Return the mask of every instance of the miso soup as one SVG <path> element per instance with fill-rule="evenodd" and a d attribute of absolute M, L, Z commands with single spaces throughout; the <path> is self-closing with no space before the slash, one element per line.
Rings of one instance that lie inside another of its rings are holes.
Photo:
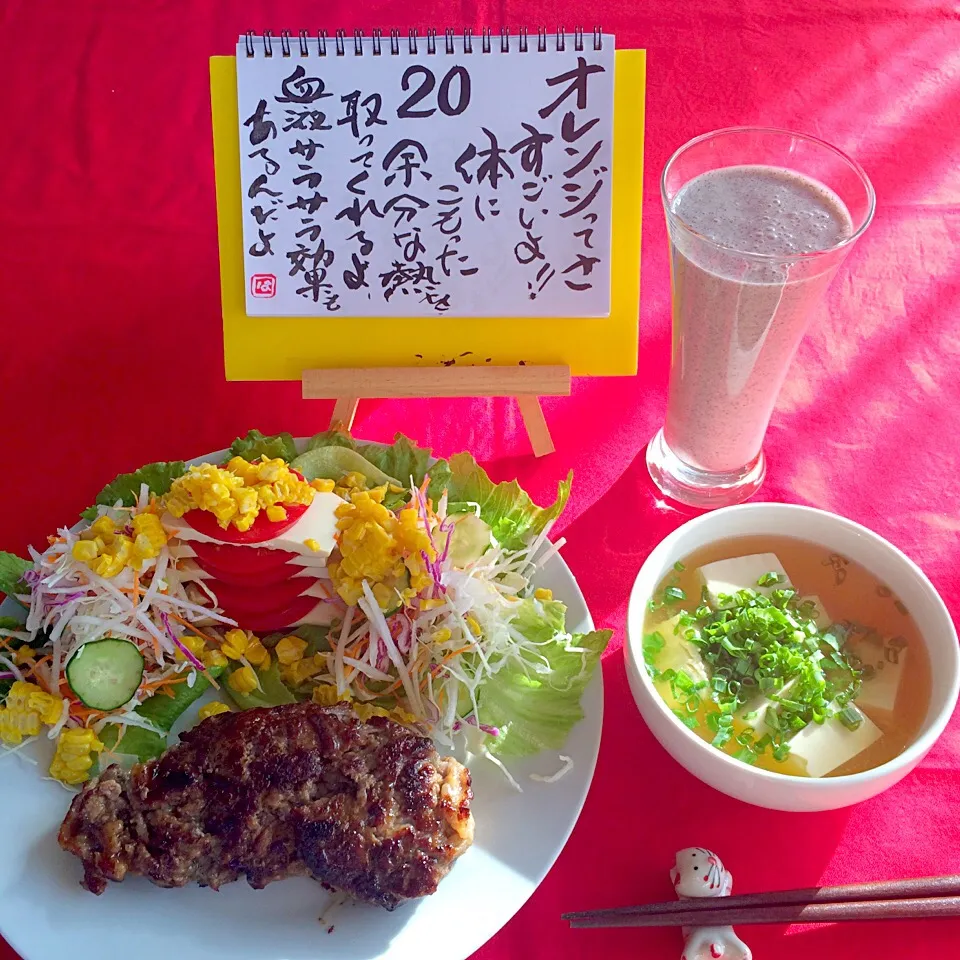
<path fill-rule="evenodd" d="M 740 760 L 775 772 L 798 776 L 836 776 L 870 770 L 898 756 L 916 737 L 925 719 L 931 697 L 931 674 L 928 653 L 910 612 L 888 587 L 859 564 L 816 544 L 785 536 L 752 536 L 715 542 L 686 557 L 659 585 L 644 618 L 644 657 L 655 687 L 680 720 L 702 738 Z"/>

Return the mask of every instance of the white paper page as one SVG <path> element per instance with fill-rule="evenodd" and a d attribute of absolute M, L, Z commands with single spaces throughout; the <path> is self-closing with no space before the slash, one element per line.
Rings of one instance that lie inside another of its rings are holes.
<path fill-rule="evenodd" d="M 377 57 L 368 38 L 357 56 L 350 36 L 339 56 L 331 38 L 322 57 L 318 39 L 309 39 L 307 57 L 294 37 L 285 57 L 278 37 L 272 40 L 272 56 L 266 56 L 264 38 L 254 38 L 252 58 L 242 37 L 237 49 L 243 221 L 248 316 L 608 316 L 610 307 L 611 193 L 614 38 L 604 34 L 600 51 L 589 33 L 577 52 L 573 35 L 566 36 L 562 53 L 552 33 L 541 53 L 533 36 L 527 52 L 520 52 L 516 35 L 505 54 L 496 36 L 485 54 L 477 37 L 467 53 L 462 36 L 453 39 L 454 53 L 445 52 L 446 38 L 438 37 L 433 55 L 422 36 L 413 55 L 404 36 L 395 55 L 386 37 Z"/>

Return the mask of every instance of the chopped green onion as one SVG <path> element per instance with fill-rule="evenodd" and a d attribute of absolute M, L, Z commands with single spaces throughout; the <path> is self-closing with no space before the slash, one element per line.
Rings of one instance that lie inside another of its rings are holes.
<path fill-rule="evenodd" d="M 684 564 L 680 561 L 676 561 L 674 565 L 674 570 L 678 572 L 683 572 L 686 568 Z"/>
<path fill-rule="evenodd" d="M 681 588 L 674 586 L 667 586 L 664 591 L 664 596 L 667 602 L 679 602 L 686 599 L 686 594 Z"/>
<path fill-rule="evenodd" d="M 643 639 L 642 646 L 645 661 L 649 664 L 653 663 L 658 655 L 663 649 L 666 642 L 661 633 L 657 632 L 653 632 L 645 635 Z"/>
<path fill-rule="evenodd" d="M 854 731 L 858 729 L 862 723 L 863 719 L 862 715 L 858 709 L 852 706 L 846 706 L 837 716 L 840 722 L 849 730 Z"/>
<path fill-rule="evenodd" d="M 777 706 L 764 710 L 764 740 L 749 744 L 752 755 L 770 748 L 780 760 L 788 756 L 788 739 L 811 722 L 819 723 L 850 708 L 867 673 L 857 659 L 845 652 L 844 642 L 855 626 L 837 623 L 822 632 L 815 623 L 816 603 L 797 600 L 797 590 L 785 585 L 784 578 L 772 572 L 759 579 L 758 586 L 781 584 L 768 595 L 747 588 L 719 597 L 723 609 L 711 609 L 704 589 L 701 602 L 693 612 L 681 610 L 675 632 L 696 648 L 707 669 L 709 680 L 696 682 L 683 671 L 665 671 L 659 679 L 668 682 L 682 713 L 689 715 L 707 705 L 704 723 L 714 735 L 714 745 L 722 747 L 735 736 L 734 717 L 760 694 L 774 701 Z M 660 595 L 669 603 L 678 600 L 683 591 L 671 584 Z M 738 746 L 746 748 L 744 736 Z M 867 628 L 856 628 L 866 636 Z M 849 711 L 844 716 L 853 723 Z"/>
<path fill-rule="evenodd" d="M 690 729 L 696 729 L 699 727 L 699 723 L 696 717 L 686 714 L 679 710 L 675 709 L 672 711 L 676 717 L 686 726 Z"/>

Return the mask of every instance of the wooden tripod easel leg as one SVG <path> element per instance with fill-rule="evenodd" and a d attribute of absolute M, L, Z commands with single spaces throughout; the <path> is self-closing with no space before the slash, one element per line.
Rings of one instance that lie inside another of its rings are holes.
<path fill-rule="evenodd" d="M 355 396 L 341 396 L 336 399 L 335 406 L 331 417 L 330 428 L 334 429 L 341 427 L 346 430 L 351 430 L 357 412 L 359 397 Z"/>
<path fill-rule="evenodd" d="M 535 456 L 540 457 L 555 452 L 555 448 L 542 408 L 539 397 L 531 394 L 517 395 L 517 403 Z"/>

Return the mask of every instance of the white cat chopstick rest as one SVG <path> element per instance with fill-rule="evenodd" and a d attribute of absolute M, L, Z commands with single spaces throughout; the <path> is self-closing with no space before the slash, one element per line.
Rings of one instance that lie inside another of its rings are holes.
<path fill-rule="evenodd" d="M 726 897 L 732 893 L 732 877 L 715 854 L 705 848 L 691 847 L 677 852 L 675 865 L 670 872 L 670 878 L 680 899 Z M 682 927 L 685 944 L 681 960 L 752 960 L 752 953 L 748 946 L 738 937 L 730 926 L 711 927 Z"/>

